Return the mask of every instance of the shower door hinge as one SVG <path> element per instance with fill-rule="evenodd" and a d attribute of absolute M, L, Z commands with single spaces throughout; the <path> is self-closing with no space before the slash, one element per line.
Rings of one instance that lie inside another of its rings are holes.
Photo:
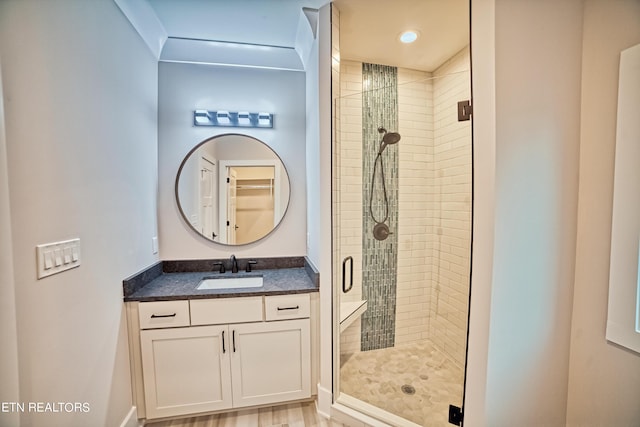
<path fill-rule="evenodd" d="M 463 412 L 461 408 L 453 405 L 449 405 L 449 416 L 448 420 L 450 424 L 455 424 L 453 425 L 461 426 L 463 422 Z"/>
<path fill-rule="evenodd" d="M 458 121 L 466 121 L 470 120 L 472 114 L 472 110 L 473 110 L 469 100 L 465 100 L 467 101 L 461 101 L 457 103 L 458 109 Z"/>

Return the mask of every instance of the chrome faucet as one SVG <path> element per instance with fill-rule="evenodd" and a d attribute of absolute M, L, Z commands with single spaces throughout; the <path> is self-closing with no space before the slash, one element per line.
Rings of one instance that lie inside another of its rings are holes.
<path fill-rule="evenodd" d="M 231 255 L 230 259 L 231 263 L 232 273 L 238 273 L 238 264 L 235 255 Z"/>

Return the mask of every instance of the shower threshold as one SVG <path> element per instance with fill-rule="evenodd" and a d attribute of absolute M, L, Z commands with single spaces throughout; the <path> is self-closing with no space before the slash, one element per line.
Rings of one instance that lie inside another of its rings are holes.
<path fill-rule="evenodd" d="M 380 427 L 386 425 L 396 427 L 424 427 L 420 425 L 370 404 L 347 394 L 341 392 L 338 397 L 334 405 L 334 409 L 347 414 L 362 421 L 368 424 Z M 375 424 L 368 418 L 372 418 L 384 424 Z M 341 409 L 341 406 L 347 409 Z M 361 416 L 360 418 L 354 412 Z"/>

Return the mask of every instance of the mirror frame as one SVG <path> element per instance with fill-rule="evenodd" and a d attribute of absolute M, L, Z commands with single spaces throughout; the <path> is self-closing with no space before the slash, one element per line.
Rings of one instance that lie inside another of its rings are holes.
<path fill-rule="evenodd" d="M 253 136 L 239 133 L 225 133 L 215 135 L 204 140 L 195 145 L 185 156 L 182 160 L 176 174 L 174 189 L 174 193 L 175 201 L 179 211 L 180 215 L 189 228 L 206 241 L 224 246 L 233 247 L 244 246 L 258 242 L 273 234 L 281 225 L 289 209 L 291 201 L 291 182 L 288 171 L 282 159 L 274 149 L 263 141 Z M 280 162 L 285 174 L 281 174 L 281 178 L 286 180 L 289 190 L 286 205 L 278 222 L 268 233 L 250 242 L 231 244 L 221 242 L 213 240 L 207 237 L 194 227 L 187 217 L 180 202 L 179 191 L 180 176 L 185 165 L 189 159 L 200 147 L 209 142 L 225 136 L 245 137 L 263 145 L 273 153 L 274 159 Z"/>

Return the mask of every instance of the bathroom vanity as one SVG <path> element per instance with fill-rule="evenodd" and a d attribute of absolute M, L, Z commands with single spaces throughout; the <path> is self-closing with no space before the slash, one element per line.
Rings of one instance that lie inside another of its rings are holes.
<path fill-rule="evenodd" d="M 317 336 L 315 319 L 318 285 L 317 271 L 303 258 L 286 259 L 286 268 L 270 268 L 249 272 L 212 272 L 209 267 L 220 261 L 165 261 L 144 272 L 124 281 L 134 393 L 139 417 L 150 419 L 214 412 L 311 398 L 312 385 L 316 380 L 316 361 L 312 361 Z M 220 283 L 241 283 L 234 288 L 197 289 L 203 281 L 214 282 L 221 279 L 233 281 Z M 261 287 L 243 287 L 243 278 L 262 278 Z M 258 265 L 276 267 L 279 259 L 258 260 Z"/>

